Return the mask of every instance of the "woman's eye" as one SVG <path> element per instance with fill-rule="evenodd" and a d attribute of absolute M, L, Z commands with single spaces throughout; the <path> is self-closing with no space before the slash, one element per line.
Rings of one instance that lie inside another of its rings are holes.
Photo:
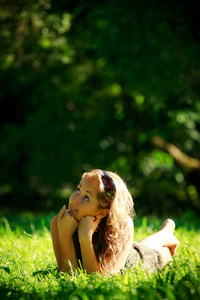
<path fill-rule="evenodd" d="M 77 187 L 76 192 L 77 193 L 79 194 L 80 192 L 80 188 Z"/>
<path fill-rule="evenodd" d="M 85 200 L 88 201 L 89 201 L 89 197 L 87 196 L 85 196 Z"/>

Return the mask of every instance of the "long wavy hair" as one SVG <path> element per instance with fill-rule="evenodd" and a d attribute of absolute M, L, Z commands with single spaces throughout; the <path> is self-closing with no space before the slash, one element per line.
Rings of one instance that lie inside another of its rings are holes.
<path fill-rule="evenodd" d="M 83 174 L 82 178 L 89 177 L 96 181 L 98 185 L 98 189 L 97 198 L 99 202 L 99 209 L 105 208 L 109 209 L 108 215 L 102 219 L 98 227 L 98 231 L 93 234 L 93 242 L 95 251 L 100 267 L 102 273 L 112 270 L 116 262 L 117 257 L 123 250 L 127 241 L 129 240 L 130 236 L 129 217 L 133 218 L 135 214 L 133 207 L 134 206 L 133 199 L 130 193 L 127 188 L 126 184 L 116 173 L 110 172 L 106 172 L 113 180 L 116 186 L 116 190 L 114 198 L 107 196 L 104 189 L 104 185 L 102 180 L 103 172 L 97 169 L 90 172 Z"/>

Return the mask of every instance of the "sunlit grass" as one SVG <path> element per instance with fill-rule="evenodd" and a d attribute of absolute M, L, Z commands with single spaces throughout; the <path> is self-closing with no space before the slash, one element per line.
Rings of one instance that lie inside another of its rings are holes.
<path fill-rule="evenodd" d="M 176 220 L 177 226 L 176 234 L 181 242 L 177 255 L 173 263 L 168 265 L 164 270 L 160 270 L 153 274 L 148 274 L 143 270 L 138 268 L 127 272 L 123 275 L 118 275 L 109 277 L 98 275 L 87 275 L 82 271 L 71 276 L 58 273 L 52 247 L 49 229 L 51 216 L 47 217 L 41 216 L 35 217 L 30 215 L 22 217 L 0 218 L 0 299 L 85 299 L 182 299 L 200 299 L 200 259 L 199 255 L 200 233 L 199 221 L 195 219 L 190 220 L 185 217 L 185 222 L 181 219 Z M 135 219 L 135 240 L 139 240 L 159 229 L 163 220 L 152 218 Z"/>

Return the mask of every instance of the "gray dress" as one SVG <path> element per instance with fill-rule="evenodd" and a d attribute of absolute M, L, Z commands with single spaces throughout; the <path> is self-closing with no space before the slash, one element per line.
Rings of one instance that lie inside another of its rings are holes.
<path fill-rule="evenodd" d="M 148 247 L 140 242 L 133 242 L 133 244 L 130 252 L 127 258 L 124 268 L 125 270 L 130 269 L 137 266 L 140 263 L 142 267 L 150 272 L 151 272 L 159 268 L 160 268 L 164 267 L 164 263 L 161 256 L 159 252 L 155 250 Z"/>

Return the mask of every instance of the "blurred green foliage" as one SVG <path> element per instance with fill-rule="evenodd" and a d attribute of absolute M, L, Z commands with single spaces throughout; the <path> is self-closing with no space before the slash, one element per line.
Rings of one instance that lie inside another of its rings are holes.
<path fill-rule="evenodd" d="M 140 1 L 58 1 L 44 0 L 30 1 L 8 1 L 2 0 L 0 10 L 1 30 L 0 67 L 1 99 L 0 122 L 0 195 L 1 203 L 14 209 L 57 209 L 79 181 L 81 173 L 92 168 L 100 168 L 116 171 L 126 180 L 135 199 L 136 211 L 141 209 L 143 213 L 155 213 L 176 212 L 189 207 L 200 211 L 200 185 L 189 172 L 178 166 L 169 154 L 155 148 L 150 140 L 158 134 L 192 157 L 199 158 L 200 130 L 200 61 L 199 57 L 200 37 L 200 23 L 199 19 L 200 3 L 192 3 L 187 0 L 179 1 L 158 1 L 154 0 Z"/>

